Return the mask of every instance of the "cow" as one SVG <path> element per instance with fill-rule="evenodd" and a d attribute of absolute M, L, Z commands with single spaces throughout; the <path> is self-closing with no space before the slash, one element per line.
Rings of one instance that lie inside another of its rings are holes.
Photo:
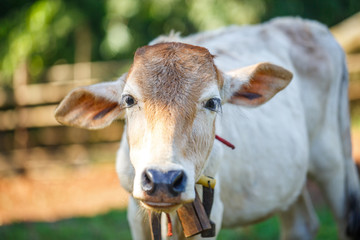
<path fill-rule="evenodd" d="M 222 227 L 229 228 L 252 224 L 274 215 L 279 215 L 281 230 L 281 239 L 314 239 L 319 224 L 305 184 L 309 176 L 316 180 L 332 210 L 338 226 L 340 239 L 360 239 L 359 181 L 351 153 L 350 126 L 347 95 L 348 77 L 344 53 L 327 28 L 318 22 L 299 18 L 286 17 L 251 26 L 233 26 L 183 37 L 173 33 L 167 36 L 160 36 L 149 44 L 136 50 L 131 68 L 116 81 L 100 83 L 75 89 L 66 96 L 55 111 L 56 119 L 63 124 L 89 129 L 104 128 L 117 118 L 125 119 L 125 128 L 117 155 L 116 168 L 122 186 L 131 194 L 128 205 L 128 219 L 133 239 L 150 239 L 152 235 L 145 211 L 166 213 L 172 223 L 173 239 L 185 239 L 176 211 L 195 199 L 195 189 L 201 190 L 197 182 L 202 175 L 209 176 L 217 180 L 210 219 L 216 226 L 214 240 Z M 215 139 L 218 135 L 235 146 L 234 151 Z M 202 239 L 202 235 L 195 235 L 190 239 Z M 166 230 L 166 222 L 163 217 L 161 223 Z"/>

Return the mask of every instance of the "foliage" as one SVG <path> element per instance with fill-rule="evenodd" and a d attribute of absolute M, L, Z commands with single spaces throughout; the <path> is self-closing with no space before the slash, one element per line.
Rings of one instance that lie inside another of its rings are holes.
<path fill-rule="evenodd" d="M 54 64 L 58 62 L 74 62 L 74 33 L 77 28 L 85 24 L 91 25 L 91 29 L 96 42 L 104 37 L 104 31 L 100 20 L 105 17 L 105 7 L 103 1 L 91 1 L 79 0 L 75 1 L 67 0 L 55 0 L 49 1 L 43 0 L 33 1 L 29 4 L 27 0 L 18 1 L 9 1 L 1 2 L 0 8 L 2 9 L 0 21 L 1 30 L 0 31 L 0 62 L 2 78 L 9 84 L 9 79 L 21 62 L 27 62 L 29 66 L 30 74 L 35 77 L 41 73 L 43 68 Z M 98 58 L 97 51 L 93 51 L 95 59 Z"/>
<path fill-rule="evenodd" d="M 266 6 L 266 11 L 262 18 L 262 19 L 266 20 L 276 16 L 292 15 L 317 20 L 329 26 L 332 26 L 340 22 L 350 16 L 360 11 L 360 1 L 356 0 L 293 0 L 289 1 L 277 0 L 265 0 Z"/>
<path fill-rule="evenodd" d="M 21 63 L 26 62 L 29 67 L 29 73 L 33 80 L 37 81 L 45 68 L 58 63 L 72 63 L 76 60 L 75 56 L 80 45 L 87 42 L 91 42 L 91 57 L 87 60 L 96 61 L 111 60 L 131 57 L 136 48 L 147 43 L 158 35 L 170 32 L 172 29 L 186 35 L 198 31 L 211 29 L 231 24 L 244 24 L 255 23 L 266 20 L 275 16 L 290 15 L 297 15 L 318 20 L 330 26 L 338 22 L 360 10 L 360 0 L 294 0 L 290 1 L 276 0 L 123 0 L 108 0 L 104 1 L 92 0 L 1 0 L 0 6 L 0 85 L 11 85 L 12 75 Z M 79 38 L 83 29 L 89 29 L 90 34 L 83 39 Z"/>

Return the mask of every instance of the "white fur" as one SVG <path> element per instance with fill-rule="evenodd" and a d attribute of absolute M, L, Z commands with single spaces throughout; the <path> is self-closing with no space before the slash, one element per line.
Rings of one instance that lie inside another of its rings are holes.
<path fill-rule="evenodd" d="M 117 169 L 122 185 L 136 197 L 141 197 L 140 180 L 136 173 L 141 172 L 147 167 L 156 166 L 164 170 L 175 169 L 184 169 L 191 179 L 195 179 L 202 173 L 216 178 L 218 183 L 215 189 L 215 198 L 211 218 L 217 225 L 217 231 L 222 227 L 233 227 L 246 225 L 280 212 L 281 225 L 285 228 L 282 239 L 298 238 L 309 239 L 314 236 L 317 226 L 312 207 L 304 187 L 307 174 L 313 174 L 323 187 L 340 225 L 340 231 L 344 232 L 345 167 L 338 128 L 338 94 L 344 60 L 342 52 L 324 26 L 314 22 L 298 19 L 284 18 L 260 25 L 240 27 L 235 26 L 210 32 L 201 33 L 184 38 L 173 35 L 169 38 L 161 37 L 151 43 L 178 41 L 205 47 L 216 56 L 215 63 L 221 71 L 226 72 L 261 62 L 270 62 L 281 66 L 289 70 L 294 74 L 294 78 L 288 87 L 262 106 L 249 109 L 225 103 L 222 113 L 216 117 L 216 133 L 235 145 L 236 149 L 232 150 L 215 140 L 212 151 L 201 172 L 195 173 L 190 160 L 172 161 L 174 152 L 170 152 L 168 157 L 154 159 L 150 157 L 156 149 L 151 144 L 155 133 L 144 130 L 144 148 L 129 151 L 125 133 L 117 156 Z M 226 99 L 230 91 L 228 81 L 230 73 L 225 78 L 225 85 L 221 92 L 215 85 L 203 90 L 201 101 L 217 96 Z M 216 116 L 206 111 L 199 111 L 194 124 L 200 132 Z M 131 224 L 134 239 L 145 239 L 149 229 L 143 224 Z M 129 221 L 133 223 L 146 220 L 139 220 L 136 201 L 130 200 Z M 183 198 L 190 199 L 194 196 L 189 193 L 194 182 L 190 180 Z M 125 93 L 129 88 L 133 95 L 140 95 L 135 86 L 125 86 Z M 139 116 L 130 124 L 144 127 L 144 123 Z M 181 228 L 175 227 L 175 239 L 182 239 Z M 310 33 L 309 39 L 304 39 L 302 32 Z M 306 53 L 305 49 L 313 49 L 312 53 Z M 180 226 L 175 217 L 175 226 Z M 322 60 L 313 59 L 317 57 Z"/>

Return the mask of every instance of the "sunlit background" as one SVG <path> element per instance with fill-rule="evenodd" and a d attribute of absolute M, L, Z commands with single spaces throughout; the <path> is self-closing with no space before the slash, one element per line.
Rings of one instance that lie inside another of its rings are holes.
<path fill-rule="evenodd" d="M 173 30 L 185 35 L 232 24 L 250 24 L 259 23 L 277 16 L 299 16 L 317 20 L 329 26 L 335 36 L 346 51 L 351 79 L 349 93 L 351 105 L 354 158 L 360 162 L 360 13 L 360 0 L 294 0 L 290 1 L 276 0 L 48 0 L 0 0 L 0 239 L 130 239 L 124 210 L 128 195 L 121 189 L 115 173 L 114 162 L 124 123 L 119 120 L 104 130 L 91 131 L 61 126 L 54 120 L 53 113 L 58 102 L 74 87 L 115 79 L 128 69 L 134 51 L 159 35 L 168 33 Z M 272 219 L 265 224 L 254 228 L 222 233 L 221 239 L 237 239 L 240 235 L 246 239 L 278 239 L 277 221 Z M 323 208 L 315 189 L 314 197 L 319 206 L 321 218 L 331 223 L 321 230 L 319 239 L 325 236 L 335 237 L 335 229 L 327 210 Z"/>

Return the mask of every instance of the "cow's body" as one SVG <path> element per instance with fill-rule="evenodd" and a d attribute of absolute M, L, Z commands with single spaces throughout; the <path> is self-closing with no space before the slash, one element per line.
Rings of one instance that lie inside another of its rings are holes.
<path fill-rule="evenodd" d="M 195 173 L 195 181 L 201 173 L 216 178 L 215 198 L 211 218 L 216 223 L 218 231 L 220 226 L 229 227 L 243 226 L 266 218 L 275 214 L 280 214 L 281 224 L 284 230 L 281 236 L 285 239 L 311 239 L 316 232 L 317 222 L 304 185 L 308 174 L 312 174 L 322 187 L 333 209 L 340 226 L 340 236 L 345 239 L 346 219 L 353 209 L 346 209 L 350 194 L 356 203 L 359 195 L 357 178 L 352 161 L 350 148 L 346 96 L 347 79 L 343 53 L 326 28 L 317 23 L 298 19 L 285 18 L 276 20 L 262 25 L 245 27 L 230 27 L 215 31 L 198 34 L 184 38 L 173 36 L 157 38 L 152 44 L 163 42 L 181 42 L 207 48 L 215 57 L 214 61 L 219 70 L 226 72 L 260 62 L 270 62 L 290 70 L 294 76 L 292 82 L 275 97 L 268 102 L 256 108 L 246 108 L 231 104 L 225 104 L 216 119 L 216 134 L 226 139 L 237 147 L 233 150 L 216 141 L 202 170 Z M 121 183 L 131 194 L 134 190 L 134 180 L 136 171 L 130 159 L 128 137 L 131 131 L 125 131 L 117 159 L 117 169 Z M 134 239 L 150 239 L 149 226 L 137 200 L 131 197 L 129 204 L 129 220 Z M 174 239 L 184 237 L 175 212 L 172 216 L 175 232 Z M 352 228 L 357 224 L 350 223 Z"/>

